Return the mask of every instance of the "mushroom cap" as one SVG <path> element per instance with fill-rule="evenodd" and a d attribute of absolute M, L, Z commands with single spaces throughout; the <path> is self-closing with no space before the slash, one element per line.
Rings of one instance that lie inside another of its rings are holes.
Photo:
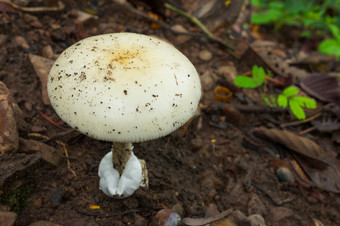
<path fill-rule="evenodd" d="M 184 55 L 171 45 L 154 37 L 132 33 L 114 33 L 90 37 L 82 40 L 69 47 L 61 54 L 52 67 L 48 79 L 47 91 L 52 105 L 58 115 L 73 128 L 91 137 L 102 140 L 114 142 L 139 142 L 158 138 L 167 135 L 181 126 L 191 118 L 196 112 L 201 94 L 201 86 L 198 74 L 194 66 Z"/>

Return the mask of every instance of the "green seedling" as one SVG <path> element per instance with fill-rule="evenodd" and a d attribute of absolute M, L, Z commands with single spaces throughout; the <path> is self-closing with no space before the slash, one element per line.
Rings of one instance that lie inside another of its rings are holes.
<path fill-rule="evenodd" d="M 340 29 L 336 26 L 332 24 L 333 25 L 329 25 L 329 28 L 334 38 L 323 40 L 318 47 L 318 51 L 326 55 L 335 55 L 336 57 L 336 58 L 340 59 Z"/>
<path fill-rule="evenodd" d="M 278 107 L 286 108 L 288 107 L 297 119 L 301 120 L 306 118 L 305 112 L 302 108 L 315 109 L 317 105 L 313 99 L 306 97 L 298 96 L 299 90 L 294 86 L 290 86 L 284 89 L 281 94 L 275 95 L 277 94 L 268 94 L 266 88 L 266 78 L 271 77 L 271 74 L 269 73 L 266 74 L 264 69 L 254 64 L 252 71 L 252 75 L 251 77 L 240 75 L 235 77 L 235 85 L 241 88 L 258 88 L 264 101 L 268 106 L 273 107 Z"/>
<path fill-rule="evenodd" d="M 254 24 L 263 25 L 267 24 L 273 25 L 275 30 L 279 30 L 284 25 L 289 25 L 301 28 L 301 36 L 303 37 L 310 38 L 313 34 L 321 38 L 325 37 L 327 35 L 332 35 L 332 38 L 323 40 L 318 47 L 318 51 L 327 55 L 335 55 L 339 60 L 340 56 L 340 33 L 339 29 L 340 23 L 340 0 L 327 0 L 323 1 L 309 0 L 288 0 L 284 1 L 276 0 L 251 0 L 252 5 L 257 8 L 257 13 L 252 14 L 251 21 Z"/>

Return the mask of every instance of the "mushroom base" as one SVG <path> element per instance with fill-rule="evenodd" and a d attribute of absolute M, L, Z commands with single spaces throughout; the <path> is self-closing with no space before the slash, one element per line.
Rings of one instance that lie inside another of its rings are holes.
<path fill-rule="evenodd" d="M 141 186 L 147 186 L 147 178 L 145 178 L 145 174 L 147 177 L 147 172 L 145 166 L 143 167 L 140 161 L 132 151 L 130 157 L 126 164 L 121 176 L 118 172 L 114 167 L 112 161 L 112 151 L 106 154 L 99 164 L 98 174 L 100 178 L 100 185 L 99 187 L 107 196 L 115 198 L 125 198 L 130 196 Z"/>
<path fill-rule="evenodd" d="M 132 143 L 122 143 L 115 142 L 112 146 L 112 157 L 113 165 L 115 165 L 115 169 L 119 172 L 120 176 L 122 174 L 127 162 L 131 158 L 132 150 L 133 148 Z"/>

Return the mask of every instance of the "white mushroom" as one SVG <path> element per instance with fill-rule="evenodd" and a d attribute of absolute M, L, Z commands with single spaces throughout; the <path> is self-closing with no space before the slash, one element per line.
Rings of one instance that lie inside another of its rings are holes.
<path fill-rule="evenodd" d="M 48 93 L 52 106 L 60 117 L 73 128 L 91 137 L 101 140 L 113 142 L 112 153 L 108 153 L 101 162 L 99 167 L 100 187 L 106 195 L 120 197 L 130 196 L 140 185 L 147 185 L 147 173 L 144 162 L 137 159 L 132 151 L 132 142 L 140 142 L 155 139 L 167 135 L 181 126 L 191 118 L 196 112 L 201 94 L 200 79 L 194 66 L 184 55 L 171 45 L 156 38 L 132 33 L 115 33 L 89 37 L 76 43 L 64 51 L 56 61 L 51 69 L 48 80 Z"/>

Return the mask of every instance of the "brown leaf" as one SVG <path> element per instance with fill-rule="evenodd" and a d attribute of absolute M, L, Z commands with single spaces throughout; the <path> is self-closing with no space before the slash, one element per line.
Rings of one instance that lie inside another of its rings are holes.
<path fill-rule="evenodd" d="M 334 76 L 333 76 L 326 74 L 311 74 L 304 78 L 301 82 L 301 87 L 309 94 L 319 99 L 320 100 L 327 102 L 331 102 L 340 104 L 340 87 L 338 83 L 338 79 Z"/>
<path fill-rule="evenodd" d="M 40 79 L 42 86 L 42 99 L 44 104 L 49 105 L 50 105 L 50 103 L 47 92 L 47 81 L 49 72 L 54 62 L 54 61 L 43 57 L 31 54 L 29 54 L 29 58 L 31 63 L 32 64 L 37 75 Z"/>
<path fill-rule="evenodd" d="M 43 143 L 33 140 L 29 140 L 21 138 L 20 139 L 20 147 L 19 151 L 21 152 L 28 153 L 36 152 L 40 153 L 43 160 L 55 166 L 59 166 L 63 160 L 61 155 L 58 151 L 58 150 L 53 147 Z"/>
<path fill-rule="evenodd" d="M 25 7 L 18 5 L 14 3 L 9 0 L 1 0 L 0 3 L 4 4 L 8 4 L 9 6 L 10 7 L 21 10 L 21 11 L 28 12 L 38 13 L 39 12 L 50 12 L 63 10 L 65 7 L 65 5 L 60 1 L 57 2 L 57 6 L 47 7 Z"/>
<path fill-rule="evenodd" d="M 18 108 L 13 98 L 10 94 L 10 92 L 4 83 L 0 82 L 0 154 L 4 154 L 6 152 L 16 152 L 18 148 L 18 131 L 17 122 L 15 114 L 15 109 L 13 109 L 14 104 Z"/>
<path fill-rule="evenodd" d="M 311 158 L 319 160 L 322 155 L 323 155 L 325 151 L 318 145 L 314 142 L 309 139 L 299 136 L 291 132 L 274 129 L 267 129 L 262 127 L 260 128 L 259 128 L 254 131 L 255 135 L 257 135 L 261 137 L 265 137 L 270 139 L 274 142 L 284 145 L 290 149 L 294 151 L 304 155 Z"/>
<path fill-rule="evenodd" d="M 287 131 L 283 131 L 275 129 L 258 128 L 254 132 L 255 135 L 269 139 L 270 139 L 274 142 L 284 145 L 295 152 L 299 154 L 298 157 L 303 168 L 314 183 L 319 187 L 326 190 L 338 193 L 340 193 L 340 161 L 335 158 L 331 152 L 327 152 L 317 144 L 311 140 L 294 134 L 294 133 Z"/>
<path fill-rule="evenodd" d="M 0 1 L 0 12 L 5 12 L 14 13 L 15 11 L 15 10 L 9 3 L 4 1 Z"/>
<path fill-rule="evenodd" d="M 250 49 L 256 53 L 259 57 L 263 59 L 263 60 L 271 70 L 280 75 L 286 78 L 292 77 L 294 81 L 300 81 L 307 76 L 308 73 L 306 71 L 290 65 L 290 63 L 295 59 L 288 58 L 285 52 L 278 48 L 278 44 L 274 43 L 275 42 L 267 41 L 257 40 L 250 44 Z"/>
<path fill-rule="evenodd" d="M 42 157 L 38 154 L 30 154 L 17 153 L 9 155 L 1 156 L 0 157 L 0 188 L 4 183 L 5 181 L 16 174 L 18 172 L 26 170 L 24 169 L 32 170 L 32 165 L 33 165 L 38 162 L 41 158 Z M 28 175 L 25 172 L 24 175 Z"/>
<path fill-rule="evenodd" d="M 186 218 L 182 219 L 182 223 L 184 223 L 186 225 L 193 226 L 197 226 L 209 224 L 213 222 L 223 218 L 229 215 L 233 210 L 234 209 L 229 209 L 213 217 L 205 218 L 193 219 L 195 218 Z"/>

